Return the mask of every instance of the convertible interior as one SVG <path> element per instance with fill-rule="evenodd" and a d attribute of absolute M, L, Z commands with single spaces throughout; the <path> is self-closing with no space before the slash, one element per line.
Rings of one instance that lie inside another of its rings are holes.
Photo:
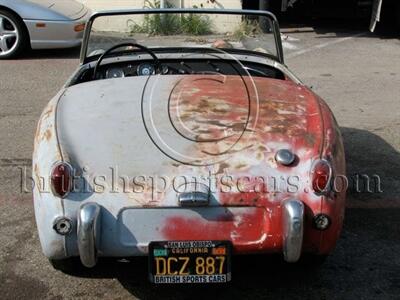
<path fill-rule="evenodd" d="M 137 61 L 114 63 L 104 65 L 100 67 L 96 75 L 96 80 L 137 76 L 147 76 L 156 74 L 167 75 L 192 74 L 207 74 L 240 75 L 244 76 L 249 75 L 257 77 L 265 77 L 284 80 L 285 76 L 282 72 L 272 67 L 266 65 L 254 63 L 244 62 L 240 64 L 236 61 L 217 61 L 196 59 L 182 60 L 173 60 L 169 59 L 160 61 L 160 68 L 156 72 L 156 67 L 153 61 Z M 82 73 L 74 84 L 85 82 L 93 80 L 93 67 Z"/>
<path fill-rule="evenodd" d="M 217 74 L 262 77 L 285 80 L 285 75 L 279 70 L 266 64 L 246 61 L 240 61 L 236 60 L 230 55 L 231 59 L 224 59 L 219 56 L 214 54 L 204 56 L 208 58 L 194 58 L 189 55 L 185 55 L 181 58 L 158 58 L 156 52 L 139 44 L 122 44 L 113 47 L 101 54 L 97 59 L 94 64 L 88 64 L 86 68 L 82 68 L 69 85 L 73 85 L 94 80 L 98 80 L 118 78 L 138 76 L 163 75 Z M 113 52 L 118 47 L 126 47 L 127 45 L 131 47 L 140 47 L 141 52 L 136 50 Z M 149 54 L 152 59 L 140 59 L 140 56 L 143 52 Z M 200 52 L 209 54 L 207 50 L 203 48 Z M 102 63 L 107 56 L 107 62 Z M 130 55 L 133 59 L 127 59 Z M 211 54 L 213 49 L 209 49 Z"/>

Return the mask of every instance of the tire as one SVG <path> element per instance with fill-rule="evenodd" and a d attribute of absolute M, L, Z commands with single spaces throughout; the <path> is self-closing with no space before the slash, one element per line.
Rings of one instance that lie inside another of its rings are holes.
<path fill-rule="evenodd" d="M 54 269 L 62 272 L 66 274 L 72 275 L 79 274 L 83 269 L 84 268 L 79 259 L 80 258 L 66 258 L 68 259 L 57 260 L 49 259 L 50 264 L 52 265 Z"/>
<path fill-rule="evenodd" d="M 0 9 L 0 59 L 7 59 L 16 57 L 22 53 L 27 47 L 29 43 L 29 36 L 25 25 L 19 17 L 12 13 L 8 11 Z"/>

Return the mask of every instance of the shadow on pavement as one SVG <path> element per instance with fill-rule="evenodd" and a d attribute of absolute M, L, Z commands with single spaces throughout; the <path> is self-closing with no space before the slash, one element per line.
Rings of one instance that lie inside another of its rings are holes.
<path fill-rule="evenodd" d="M 283 21 L 280 25 L 282 33 L 297 33 L 314 31 L 318 35 L 322 35 L 315 38 L 325 39 L 346 37 L 355 35 L 359 33 L 363 33 L 361 37 L 365 37 L 385 39 L 400 39 L 400 30 L 395 27 L 397 26 L 389 22 L 379 23 L 373 33 L 369 31 L 369 23 L 365 21 L 336 19 L 305 19 L 307 18 L 296 21 Z"/>
<path fill-rule="evenodd" d="M 383 139 L 377 135 L 365 130 L 350 128 L 340 128 L 343 136 L 346 155 L 347 172 L 347 176 L 350 180 L 350 184 L 347 195 L 349 204 L 354 200 L 359 200 L 363 202 L 367 205 L 369 201 L 373 201 L 381 207 L 389 207 L 390 203 L 396 200 L 399 205 L 400 203 L 400 153 Z M 370 192 L 367 191 L 366 181 L 362 180 L 362 175 L 367 175 L 371 179 L 370 184 Z M 357 192 L 355 182 L 350 179 L 354 179 L 357 174 L 360 176 L 359 187 L 362 192 Z M 384 129 L 382 128 L 375 128 L 376 133 Z M 378 183 L 380 182 L 381 192 L 378 191 Z"/>
<path fill-rule="evenodd" d="M 34 60 L 47 59 L 45 60 L 52 59 L 79 59 L 80 53 L 80 47 L 74 47 L 76 48 L 62 49 L 55 49 L 35 50 L 31 50 L 26 53 L 17 60 L 29 60 L 36 59 Z"/>
<path fill-rule="evenodd" d="M 383 1 L 380 18 L 380 22 L 378 22 L 374 33 L 370 33 L 369 30 L 371 20 L 372 8 L 369 4 L 373 1 L 364 1 L 363 6 L 359 5 L 361 1 L 335 0 L 327 0 L 323 1 L 298 1 L 293 7 L 289 7 L 285 13 L 280 13 L 280 6 L 273 6 L 274 12 L 278 13 L 279 20 L 283 29 L 292 28 L 290 29 L 303 28 L 312 29 L 318 34 L 324 34 L 333 33 L 335 36 L 326 36 L 322 38 L 345 37 L 358 32 L 363 32 L 367 33 L 362 37 L 367 37 L 387 39 L 400 38 L 400 24 L 398 20 L 398 10 L 400 7 L 395 5 L 398 1 Z"/>

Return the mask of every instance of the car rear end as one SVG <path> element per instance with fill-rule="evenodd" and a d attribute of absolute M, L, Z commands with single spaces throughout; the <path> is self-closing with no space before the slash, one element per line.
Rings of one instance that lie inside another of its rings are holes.
<path fill-rule="evenodd" d="M 304 252 L 322 255 L 330 253 L 334 247 L 343 222 L 345 189 L 333 185 L 336 176 L 345 174 L 343 146 L 337 124 L 325 103 L 306 87 L 288 77 L 253 76 L 217 72 L 182 72 L 106 78 L 99 78 L 70 85 L 52 100 L 42 115 L 36 135 L 33 159 L 33 178 L 38 182 L 50 182 L 50 186 L 35 185 L 34 195 L 36 219 L 43 251 L 52 260 L 78 256 L 85 267 L 95 267 L 98 257 L 116 257 L 149 256 L 150 279 L 156 283 L 225 282 L 230 280 L 230 263 L 232 255 L 280 253 L 287 262 L 296 262 Z M 202 56 L 199 60 L 216 71 L 220 60 L 235 65 L 239 62 L 224 52 L 223 58 Z M 191 61 L 178 57 L 179 65 L 192 70 Z M 242 25 L 241 11 L 229 11 L 240 16 L 226 19 Z M 120 57 L 116 56 L 101 67 L 113 67 L 113 59 L 120 64 Z M 82 54 L 92 53 L 85 48 Z M 119 18 L 120 11 L 112 16 Z M 277 59 L 281 48 L 278 44 Z M 168 61 L 175 59 L 172 53 Z M 276 60 L 271 65 L 280 65 Z M 89 63 L 81 68 L 90 68 Z"/>
<path fill-rule="evenodd" d="M 236 102 L 241 92 L 238 76 L 226 77 L 226 89 L 212 90 L 202 87 L 210 84 L 208 75 L 168 76 L 161 82 L 154 77 L 146 81 L 146 77 L 106 80 L 69 87 L 50 104 L 43 114 L 36 136 L 33 173 L 37 182 L 51 182 L 45 191 L 39 186 L 35 186 L 34 196 L 37 222 L 42 246 L 47 257 L 57 259 L 79 256 L 85 266 L 94 267 L 98 257 L 117 257 L 150 256 L 156 269 L 158 260 L 162 277 L 164 262 L 180 266 L 175 260 L 191 258 L 174 254 L 188 251 L 196 262 L 200 250 L 202 259 L 208 259 L 206 254 L 225 250 L 223 257 L 228 260 L 231 254 L 280 253 L 287 262 L 297 262 L 302 253 L 327 254 L 331 252 L 340 232 L 344 209 L 344 190 L 331 191 L 333 174 L 344 174 L 343 146 L 334 121 L 329 111 L 312 92 L 289 81 L 258 78 L 253 79 L 260 95 L 274 90 L 287 101 L 273 100 L 265 101 L 260 107 L 259 118 L 255 128 L 244 133 L 231 151 L 227 152 L 214 147 L 226 147 L 228 140 L 224 139 L 211 143 L 211 149 L 200 146 L 179 148 L 179 143 L 174 143 L 176 151 L 181 150 L 190 155 L 214 159 L 213 151 L 218 151 L 227 158 L 212 164 L 198 165 L 182 164 L 170 158 L 153 144 L 142 118 L 140 95 L 131 91 L 145 84 L 158 83 L 157 99 L 163 99 L 163 92 L 185 79 L 192 80 L 191 89 L 180 92 L 180 112 L 191 111 L 192 117 L 183 124 L 188 128 L 202 124 L 203 139 L 219 132 L 214 130 L 218 120 L 230 128 L 234 127 L 241 114 L 246 114 L 246 100 Z M 204 114 L 192 111 L 198 107 L 197 101 L 203 105 L 217 105 L 213 114 L 207 114 L 207 123 L 203 123 Z M 158 101 L 155 108 L 160 123 L 168 114 L 162 101 Z M 205 92 L 215 92 L 219 95 L 204 101 Z M 209 242 L 207 247 L 189 246 L 197 242 Z M 172 133 L 164 126 L 162 134 L 169 138 Z M 174 247 L 174 242 L 188 242 L 181 247 Z M 117 92 L 119 96 L 117 106 L 112 99 Z M 224 279 L 228 278 L 228 269 L 223 269 Z M 168 276 L 177 271 L 172 267 Z M 321 117 L 326 126 L 322 128 Z"/>

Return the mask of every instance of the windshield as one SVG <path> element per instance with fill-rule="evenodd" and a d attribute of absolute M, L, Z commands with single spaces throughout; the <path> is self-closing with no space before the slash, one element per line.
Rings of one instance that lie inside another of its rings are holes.
<path fill-rule="evenodd" d="M 151 9 L 103 12 L 93 15 L 88 25 L 82 55 L 84 60 L 92 58 L 101 54 L 106 50 L 119 44 L 128 42 L 141 44 L 152 49 L 161 50 L 171 48 L 217 48 L 225 50 L 239 50 L 268 55 L 283 63 L 279 29 L 273 15 L 267 12 L 238 10 L 170 9 L 163 10 Z"/>

